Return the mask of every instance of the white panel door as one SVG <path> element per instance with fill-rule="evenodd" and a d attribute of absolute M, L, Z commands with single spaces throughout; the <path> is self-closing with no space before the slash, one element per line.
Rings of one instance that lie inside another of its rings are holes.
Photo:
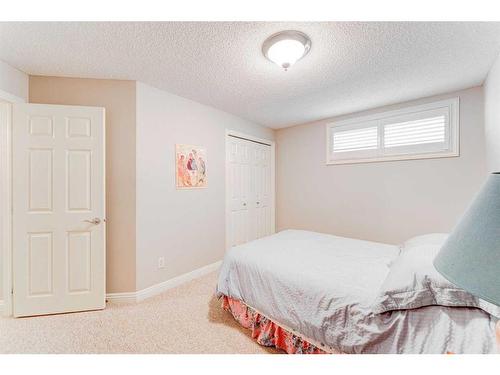
<path fill-rule="evenodd" d="M 105 193 L 104 108 L 30 104 L 14 104 L 13 111 L 13 312 L 15 317 L 99 309 L 105 308 Z"/>
<path fill-rule="evenodd" d="M 253 148 L 253 156 L 252 193 L 253 191 L 251 204 L 252 208 L 252 220 L 253 232 L 252 239 L 260 238 L 272 234 L 271 201 L 271 146 L 254 143 Z"/>
<path fill-rule="evenodd" d="M 227 186 L 228 221 L 227 230 L 228 248 L 274 233 L 274 216 L 272 208 L 272 189 L 271 146 L 239 138 L 228 136 L 227 145 L 227 175 L 228 181 Z"/>
<path fill-rule="evenodd" d="M 250 148 L 247 142 L 242 142 L 239 138 L 228 137 L 227 158 L 228 195 L 229 215 L 228 232 L 228 246 L 233 246 L 244 243 L 250 240 L 251 233 L 250 220 L 251 218 L 249 210 L 250 194 Z"/>

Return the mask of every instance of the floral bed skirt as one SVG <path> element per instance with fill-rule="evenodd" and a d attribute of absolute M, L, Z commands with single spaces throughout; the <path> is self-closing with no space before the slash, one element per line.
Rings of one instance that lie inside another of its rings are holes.
<path fill-rule="evenodd" d="M 298 336 L 284 329 L 277 324 L 240 301 L 227 296 L 222 296 L 222 307 L 227 311 L 231 312 L 236 321 L 244 327 L 251 330 L 252 336 L 258 343 L 264 346 L 273 346 L 284 351 L 289 354 L 327 354 L 326 352 Z"/>

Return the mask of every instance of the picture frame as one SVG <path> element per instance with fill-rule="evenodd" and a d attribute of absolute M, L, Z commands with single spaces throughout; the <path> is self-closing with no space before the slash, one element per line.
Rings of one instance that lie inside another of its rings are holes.
<path fill-rule="evenodd" d="M 175 158 L 176 188 L 180 190 L 189 189 L 202 189 L 208 187 L 207 174 L 207 160 L 206 147 L 187 144 L 175 144 Z"/>

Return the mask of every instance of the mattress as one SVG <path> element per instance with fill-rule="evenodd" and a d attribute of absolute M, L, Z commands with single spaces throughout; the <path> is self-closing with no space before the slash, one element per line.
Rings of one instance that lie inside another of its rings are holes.
<path fill-rule="evenodd" d="M 351 353 L 493 353 L 496 349 L 494 334 L 495 320 L 481 310 L 470 308 L 451 308 L 436 306 L 378 314 L 372 312 L 371 307 L 381 285 L 389 271 L 390 264 L 400 254 L 397 246 L 297 230 L 286 230 L 270 236 L 235 247 L 227 252 L 222 265 L 217 286 L 217 294 L 240 300 L 284 327 L 329 351 Z"/>

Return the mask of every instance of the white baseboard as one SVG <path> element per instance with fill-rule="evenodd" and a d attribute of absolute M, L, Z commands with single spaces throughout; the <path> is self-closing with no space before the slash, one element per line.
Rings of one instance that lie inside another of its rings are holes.
<path fill-rule="evenodd" d="M 110 293 L 106 294 L 106 301 L 123 302 L 129 302 L 127 303 L 133 302 L 137 302 L 136 295 L 137 292 L 125 292 L 121 293 Z"/>
<path fill-rule="evenodd" d="M 167 290 L 181 285 L 195 279 L 217 270 L 223 261 L 219 261 L 190 272 L 151 286 L 136 292 L 114 293 L 109 293 L 106 297 L 108 301 L 121 302 L 139 302 L 151 297 L 159 294 Z"/>

